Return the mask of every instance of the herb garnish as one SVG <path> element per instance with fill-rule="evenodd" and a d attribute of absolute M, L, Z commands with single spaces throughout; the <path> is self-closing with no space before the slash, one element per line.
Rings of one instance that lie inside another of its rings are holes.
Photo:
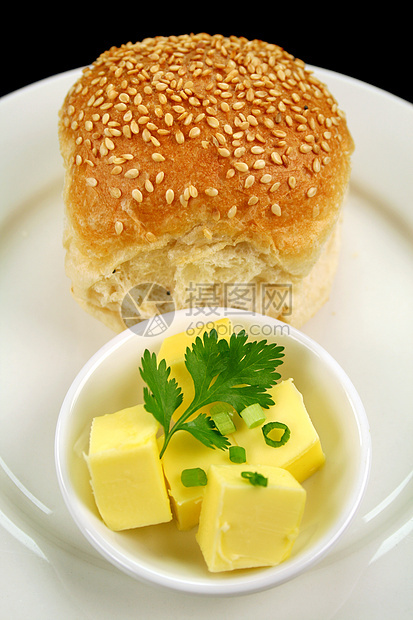
<path fill-rule="evenodd" d="M 231 462 L 238 463 L 245 463 L 246 461 L 246 451 L 244 447 L 240 446 L 235 446 L 235 445 L 229 447 L 229 458 Z"/>
<path fill-rule="evenodd" d="M 207 475 L 205 471 L 201 468 L 190 468 L 184 469 L 181 473 L 181 480 L 182 484 L 186 487 L 205 486 L 207 483 Z"/>
<path fill-rule="evenodd" d="M 245 330 L 231 335 L 229 342 L 225 339 L 218 340 L 217 330 L 213 329 L 196 338 L 191 348 L 187 348 L 185 356 L 185 365 L 193 380 L 195 393 L 192 401 L 182 415 L 171 426 L 172 416 L 182 403 L 183 399 L 182 389 L 174 378 L 170 378 L 170 369 L 163 358 L 158 364 L 156 354 L 145 350 L 141 362 L 140 374 L 146 385 L 144 389 L 144 404 L 147 411 L 153 414 L 164 430 L 164 442 L 159 456 L 162 456 L 173 434 L 179 430 L 186 430 L 205 445 L 211 448 L 228 449 L 229 440 L 219 432 L 211 418 L 206 413 L 199 413 L 197 417 L 189 419 L 202 408 L 213 403 L 222 402 L 230 404 L 238 413 L 248 406 L 258 402 L 264 409 L 274 404 L 267 390 L 279 380 L 281 376 L 275 369 L 282 361 L 284 347 L 265 341 L 249 341 Z"/>
<path fill-rule="evenodd" d="M 268 478 L 257 472 L 245 471 L 241 472 L 242 477 L 247 479 L 253 486 L 261 486 L 265 487 L 268 486 Z"/>
<path fill-rule="evenodd" d="M 266 444 L 272 447 L 279 447 L 287 443 L 290 437 L 290 431 L 289 427 L 285 424 L 277 421 L 266 423 L 262 428 L 262 431 Z M 275 428 L 284 430 L 279 440 L 275 440 L 269 437 L 269 433 Z"/>

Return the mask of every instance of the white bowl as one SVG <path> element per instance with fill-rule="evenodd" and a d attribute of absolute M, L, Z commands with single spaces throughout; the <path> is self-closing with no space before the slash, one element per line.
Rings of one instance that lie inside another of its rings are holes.
<path fill-rule="evenodd" d="M 194 594 L 226 596 L 256 592 L 281 584 L 308 569 L 321 559 L 340 538 L 356 513 L 366 487 L 370 468 L 371 448 L 369 428 L 363 404 L 349 378 L 335 360 L 319 345 L 298 330 L 266 316 L 222 308 L 211 313 L 210 309 L 196 311 L 192 309 L 166 314 L 168 329 L 159 335 L 144 336 L 147 321 L 132 330 L 128 329 L 115 337 L 97 352 L 82 369 L 71 386 L 62 405 L 56 429 L 55 452 L 57 474 L 64 501 L 75 522 L 88 541 L 111 563 L 126 573 L 142 581 Z M 301 529 L 290 558 L 275 567 L 219 573 L 209 573 L 195 539 L 195 531 L 179 532 L 173 522 L 124 532 L 113 532 L 104 525 L 97 512 L 90 487 L 88 471 L 83 454 L 87 452 L 91 418 L 142 402 L 142 386 L 138 369 L 144 348 L 157 351 L 164 337 L 190 329 L 198 330 L 199 326 L 222 316 L 228 316 L 236 329 L 245 328 L 253 339 L 274 341 L 285 347 L 284 362 L 278 369 L 284 379 L 293 377 L 297 388 L 302 392 L 308 411 L 319 434 L 327 458 L 324 467 L 304 483 L 307 493 L 307 502 Z"/>

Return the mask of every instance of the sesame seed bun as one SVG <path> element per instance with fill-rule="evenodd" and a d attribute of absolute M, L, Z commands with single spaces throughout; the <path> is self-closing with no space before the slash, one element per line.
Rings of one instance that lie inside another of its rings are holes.
<path fill-rule="evenodd" d="M 64 199 L 66 210 L 64 244 L 66 251 L 66 271 L 72 283 L 72 294 L 83 307 L 118 332 L 125 328 L 120 306 L 129 289 L 144 282 L 155 282 L 169 290 L 176 308 L 188 307 L 190 287 L 210 283 L 226 286 L 231 283 L 292 286 L 293 295 L 285 307 L 266 308 L 266 312 L 300 327 L 327 300 L 337 263 L 340 212 L 349 181 L 353 143 L 344 116 L 332 94 L 302 63 L 278 46 L 257 40 L 203 34 L 157 37 L 111 49 L 103 53 L 82 75 L 68 93 L 59 114 L 59 138 L 65 169 Z"/>

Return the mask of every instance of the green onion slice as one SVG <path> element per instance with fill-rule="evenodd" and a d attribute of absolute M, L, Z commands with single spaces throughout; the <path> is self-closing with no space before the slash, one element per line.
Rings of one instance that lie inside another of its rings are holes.
<path fill-rule="evenodd" d="M 192 468 L 188 469 L 184 469 L 181 473 L 181 482 L 185 487 L 204 486 L 207 484 L 207 476 L 205 471 L 201 468 Z"/>
<path fill-rule="evenodd" d="M 226 411 L 219 411 L 211 414 L 212 419 L 219 432 L 223 435 L 227 435 L 232 433 L 236 431 L 236 428 L 230 414 Z"/>
<path fill-rule="evenodd" d="M 252 485 L 257 486 L 261 486 L 266 487 L 268 484 L 268 478 L 257 472 L 245 471 L 240 473 L 243 478 L 249 479 L 248 480 Z"/>
<path fill-rule="evenodd" d="M 229 449 L 229 458 L 231 462 L 238 463 L 245 463 L 246 461 L 246 452 L 244 447 L 240 446 L 230 446 Z"/>
<path fill-rule="evenodd" d="M 274 447 L 279 447 L 287 443 L 290 437 L 290 430 L 286 424 L 279 422 L 275 421 L 273 422 L 269 422 L 262 427 L 262 431 L 264 436 L 265 441 L 269 446 Z M 275 428 L 284 430 L 283 434 L 279 440 L 274 440 L 269 437 L 269 433 Z"/>
<path fill-rule="evenodd" d="M 261 425 L 265 422 L 266 418 L 265 414 L 261 406 L 257 403 L 247 407 L 240 412 L 240 416 L 243 418 L 249 429 L 251 429 Z"/>

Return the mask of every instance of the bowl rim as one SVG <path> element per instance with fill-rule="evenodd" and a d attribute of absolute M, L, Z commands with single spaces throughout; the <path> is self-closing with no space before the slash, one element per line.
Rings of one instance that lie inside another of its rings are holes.
<path fill-rule="evenodd" d="M 320 537 L 315 545 L 287 563 L 265 568 L 241 577 L 235 574 L 222 581 L 200 582 L 156 571 L 135 561 L 131 562 L 117 549 L 109 549 L 107 543 L 92 526 L 86 508 L 77 495 L 72 483 L 66 457 L 65 437 L 70 426 L 71 406 L 93 372 L 113 353 L 138 335 L 142 335 L 150 319 L 143 321 L 133 328 L 128 328 L 111 338 L 93 354 L 76 374 L 63 400 L 57 420 L 54 445 L 55 465 L 59 488 L 69 513 L 80 531 L 96 551 L 118 569 L 140 581 L 191 594 L 226 596 L 255 593 L 280 585 L 301 574 L 320 561 L 334 546 L 349 526 L 358 510 L 367 488 L 371 467 L 371 439 L 369 422 L 361 397 L 347 374 L 334 357 L 315 340 L 300 330 L 277 319 L 259 313 L 223 307 L 214 308 L 214 315 L 208 314 L 207 322 L 220 318 L 230 312 L 231 316 L 252 317 L 260 321 L 269 321 L 280 329 L 288 327 L 287 336 L 323 358 L 338 378 L 352 407 L 360 442 L 360 465 L 345 507 L 327 530 Z M 164 314 L 182 319 L 188 308 Z M 197 315 L 206 318 L 206 308 L 197 308 Z M 171 320 L 170 326 L 171 334 L 179 332 Z"/>

